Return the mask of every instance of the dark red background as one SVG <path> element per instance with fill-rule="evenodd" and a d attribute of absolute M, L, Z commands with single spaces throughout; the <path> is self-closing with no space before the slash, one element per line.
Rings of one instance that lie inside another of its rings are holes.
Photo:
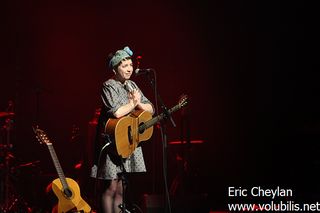
<path fill-rule="evenodd" d="M 190 153 L 195 176 L 193 181 L 198 191 L 209 193 L 211 209 L 223 209 L 227 200 L 227 186 L 264 185 L 269 188 L 279 185 L 294 189 L 296 198 L 300 198 L 306 202 L 319 197 L 319 125 L 319 94 L 318 53 L 319 42 L 316 30 L 319 18 L 312 4 L 292 1 L 285 3 L 263 3 L 240 1 L 197 1 L 193 2 L 177 1 L 120 1 L 86 3 L 75 1 L 59 3 L 6 1 L 2 10 L 1 42 L 0 111 L 5 111 L 9 100 L 14 101 L 16 114 L 13 141 L 14 165 L 40 160 L 37 169 L 29 168 L 19 174 L 40 172 L 42 176 L 55 173 L 47 148 L 38 144 L 31 130 L 31 124 L 38 123 L 46 131 L 53 142 L 65 173 L 73 177 L 80 176 L 72 167 L 87 154 L 85 148 L 87 142 L 88 124 L 99 104 L 99 95 L 102 82 L 113 74 L 106 72 L 106 58 L 109 53 L 128 45 L 136 55 L 142 55 L 141 67 L 156 69 L 159 93 L 168 107 L 175 105 L 179 96 L 184 93 L 191 97 L 186 111 L 190 125 L 190 138 L 205 140 L 203 145 L 195 145 Z M 162 193 L 161 159 L 161 143 L 157 130 L 153 142 L 144 145 L 144 152 L 149 173 L 136 179 L 134 193 Z M 180 111 L 172 116 L 178 125 L 175 129 L 167 122 L 168 141 L 180 140 L 181 135 L 181 123 L 183 119 Z M 154 98 L 146 76 L 133 78 L 154 103 Z M 173 177 L 176 172 L 174 154 L 179 148 L 169 148 L 169 177 Z M 73 125 L 79 128 L 79 135 L 71 142 Z"/>

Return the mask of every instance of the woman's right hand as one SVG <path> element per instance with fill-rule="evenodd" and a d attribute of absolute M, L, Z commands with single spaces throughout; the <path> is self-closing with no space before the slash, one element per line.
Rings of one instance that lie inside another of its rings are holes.
<path fill-rule="evenodd" d="M 139 90 L 134 89 L 136 90 L 133 90 L 133 91 L 129 93 L 129 103 L 131 103 L 132 104 L 134 108 L 141 103 L 141 94 L 137 91 Z"/>

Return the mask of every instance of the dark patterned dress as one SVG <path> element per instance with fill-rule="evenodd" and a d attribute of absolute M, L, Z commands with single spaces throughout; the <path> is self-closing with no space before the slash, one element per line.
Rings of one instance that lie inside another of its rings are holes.
<path fill-rule="evenodd" d="M 101 97 L 102 97 L 103 106 L 101 112 L 97 128 L 97 134 L 95 142 L 95 155 L 94 164 L 91 170 L 91 177 L 110 180 L 117 179 L 119 173 L 123 172 L 121 167 L 124 166 L 126 172 L 146 172 L 146 168 L 141 147 L 137 147 L 131 156 L 121 161 L 120 157 L 115 153 L 115 146 L 112 140 L 107 135 L 103 135 L 104 139 L 101 140 L 101 127 L 104 127 L 107 120 L 113 117 L 113 113 L 115 112 L 122 106 L 129 103 L 128 94 L 128 89 L 125 84 L 123 84 L 119 81 L 112 79 L 108 79 L 103 85 Z M 146 98 L 136 84 L 132 80 L 127 80 L 130 84 L 133 89 L 138 89 L 141 95 L 141 103 L 148 103 L 152 105 L 150 101 Z M 110 143 L 110 145 L 105 145 Z"/>

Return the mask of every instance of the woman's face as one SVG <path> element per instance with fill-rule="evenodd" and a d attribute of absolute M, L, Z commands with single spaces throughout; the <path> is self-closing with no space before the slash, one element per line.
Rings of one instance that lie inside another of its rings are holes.
<path fill-rule="evenodd" d="M 130 79 L 131 76 L 133 71 L 133 64 L 131 59 L 126 59 L 128 60 L 121 61 L 121 62 L 117 69 L 116 74 L 117 78 L 121 81 L 124 82 L 126 80 Z"/>

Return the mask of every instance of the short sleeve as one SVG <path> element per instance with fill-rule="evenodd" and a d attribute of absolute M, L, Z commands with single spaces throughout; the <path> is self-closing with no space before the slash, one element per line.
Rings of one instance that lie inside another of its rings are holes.
<path fill-rule="evenodd" d="M 116 89 L 117 88 L 115 88 L 109 84 L 104 83 L 102 89 L 101 97 L 104 104 L 107 108 L 108 109 L 108 113 L 112 113 L 112 114 L 118 110 L 121 106 L 118 93 Z"/>

